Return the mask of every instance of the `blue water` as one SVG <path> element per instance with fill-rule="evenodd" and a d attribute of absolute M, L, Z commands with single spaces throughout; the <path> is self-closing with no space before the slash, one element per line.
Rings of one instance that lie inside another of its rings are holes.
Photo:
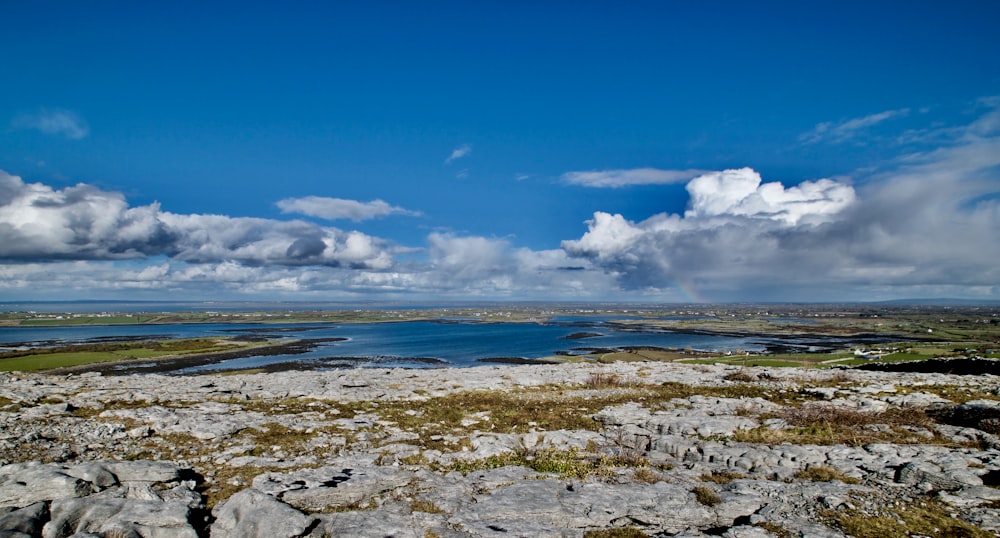
<path fill-rule="evenodd" d="M 759 341 L 740 337 L 654 332 L 617 331 L 603 319 L 589 319 L 549 324 L 523 323 L 478 323 L 425 321 L 348 324 L 179 324 L 124 326 L 32 327 L 0 327 L 0 346 L 81 343 L 103 338 L 139 337 L 186 338 L 250 333 L 271 336 L 277 339 L 307 339 L 346 338 L 346 341 L 324 342 L 306 353 L 242 358 L 196 368 L 196 370 L 254 368 L 282 362 L 350 357 L 367 359 L 350 363 L 356 365 L 417 367 L 425 366 L 450 366 L 459 367 L 481 365 L 478 359 L 505 357 L 535 359 L 552 356 L 558 352 L 583 353 L 579 348 L 614 348 L 630 346 L 648 346 L 716 351 L 739 349 L 757 351 L 764 349 Z M 600 333 L 599 338 L 567 339 L 568 335 L 580 332 Z M 412 359 L 431 358 L 441 360 L 444 364 L 429 364 Z"/>

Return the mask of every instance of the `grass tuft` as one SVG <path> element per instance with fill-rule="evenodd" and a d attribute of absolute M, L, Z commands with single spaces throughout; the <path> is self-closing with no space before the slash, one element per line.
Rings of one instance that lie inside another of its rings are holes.
<path fill-rule="evenodd" d="M 696 486 L 691 490 L 695 495 L 696 500 L 703 505 L 711 507 L 721 503 L 721 498 L 715 492 L 713 489 L 707 486 Z"/>
<path fill-rule="evenodd" d="M 857 484 L 861 482 L 858 479 L 851 477 L 832 467 L 821 465 L 815 465 L 799 471 L 794 476 L 794 478 L 808 481 L 819 482 L 839 481 L 848 484 Z"/>
<path fill-rule="evenodd" d="M 585 386 L 592 389 L 603 389 L 623 387 L 627 384 L 622 380 L 620 376 L 614 373 L 598 372 L 593 372 L 588 378 L 585 383 Z"/>

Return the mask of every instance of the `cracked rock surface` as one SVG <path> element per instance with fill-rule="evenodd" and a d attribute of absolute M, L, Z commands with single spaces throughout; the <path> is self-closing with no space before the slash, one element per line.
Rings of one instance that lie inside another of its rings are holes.
<path fill-rule="evenodd" d="M 903 531 L 930 536 L 993 536 L 1000 532 L 1000 379 L 990 376 L 757 368 L 637 362 L 633 363 L 494 366 L 458 369 L 366 369 L 179 377 L 150 374 L 129 376 L 0 374 L 0 537 L 402 537 L 584 536 L 593 532 L 627 528 L 647 536 L 728 537 L 848 536 L 852 523 L 902 525 Z M 906 529 L 934 516 L 932 527 Z"/>

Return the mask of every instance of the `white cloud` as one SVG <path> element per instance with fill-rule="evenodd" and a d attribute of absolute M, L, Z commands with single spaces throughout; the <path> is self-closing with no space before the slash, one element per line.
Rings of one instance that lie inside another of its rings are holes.
<path fill-rule="evenodd" d="M 86 122 L 73 111 L 61 109 L 43 109 L 34 114 L 23 114 L 16 116 L 12 122 L 12 126 L 16 128 L 31 129 L 47 134 L 64 136 L 70 139 L 77 140 L 86 137 L 89 133 L 89 127 Z"/>
<path fill-rule="evenodd" d="M 690 195 L 690 208 L 685 213 L 685 218 L 699 218 L 731 215 L 778 220 L 794 225 L 804 218 L 813 222 L 824 221 L 851 204 L 855 199 L 854 189 L 849 185 L 828 179 L 803 182 L 797 186 L 786 188 L 778 182 L 762 184 L 760 174 L 749 168 L 710 173 L 698 177 L 689 182 L 686 188 Z"/>
<path fill-rule="evenodd" d="M 57 190 L 39 183 L 26 184 L 18 177 L 0 171 L 0 259 L 14 260 L 105 259 L 131 259 L 162 255 L 178 260 L 200 263 L 209 263 L 229 260 L 249 264 L 268 264 L 293 266 L 322 265 L 383 269 L 393 264 L 391 250 L 386 241 L 357 232 L 347 232 L 300 221 L 280 221 L 250 218 L 235 218 L 219 215 L 183 215 L 162 211 L 158 204 L 130 208 L 123 195 L 84 184 Z"/>
<path fill-rule="evenodd" d="M 433 233 L 428 238 L 428 264 L 426 270 L 414 273 L 409 284 L 426 293 L 458 299 L 470 297 L 507 297 L 522 298 L 526 296 L 544 298 L 578 299 L 595 297 L 606 298 L 606 293 L 616 287 L 613 278 L 594 268 L 589 262 L 571 259 L 561 250 L 534 251 L 530 249 L 513 247 L 508 240 L 475 236 L 459 236 L 443 233 Z"/>
<path fill-rule="evenodd" d="M 869 128 L 890 119 L 908 116 L 910 112 L 909 108 L 884 111 L 859 118 L 855 118 L 833 122 L 823 122 L 818 124 L 810 131 L 799 136 L 799 140 L 804 143 L 811 144 L 822 142 L 843 143 L 859 137 Z"/>
<path fill-rule="evenodd" d="M 615 188 L 636 185 L 672 184 L 685 182 L 705 172 L 701 170 L 665 170 L 653 168 L 639 168 L 635 169 L 624 169 L 593 171 L 581 171 L 569 172 L 562 175 L 562 180 L 571 184 L 593 187 L 608 187 Z"/>
<path fill-rule="evenodd" d="M 1000 251 L 1000 177 L 1000 135 L 990 126 L 993 110 L 956 132 L 949 146 L 895 160 L 895 170 L 867 178 L 857 190 L 846 182 L 823 179 L 786 187 L 778 183 L 763 183 L 758 173 L 748 168 L 705 174 L 688 183 L 689 205 L 683 215 L 662 213 L 636 223 L 621 216 L 598 211 L 588 223 L 588 230 L 580 239 L 563 241 L 562 247 L 569 256 L 591 262 L 616 278 L 625 289 L 665 288 L 683 283 L 713 300 L 866 300 L 948 294 L 961 297 L 1000 298 L 1000 271 L 995 254 Z"/>
<path fill-rule="evenodd" d="M 450 164 L 456 160 L 460 159 L 465 157 L 471 153 L 472 149 L 471 145 L 467 144 L 463 144 L 453 150 L 449 156 L 444 162 L 446 164 Z"/>
<path fill-rule="evenodd" d="M 419 212 L 411 211 L 397 206 L 393 206 L 380 199 L 367 202 L 335 198 L 312 196 L 298 198 L 291 198 L 280 200 L 276 205 L 285 213 L 296 213 L 330 220 L 347 219 L 354 221 L 359 221 L 386 217 L 394 214 L 412 216 L 420 216 Z"/>

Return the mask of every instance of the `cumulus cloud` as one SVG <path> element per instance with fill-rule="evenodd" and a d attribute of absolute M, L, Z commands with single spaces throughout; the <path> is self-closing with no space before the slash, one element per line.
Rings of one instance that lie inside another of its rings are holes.
<path fill-rule="evenodd" d="M 891 119 L 908 116 L 910 112 L 909 108 L 890 110 L 877 113 L 858 118 L 847 119 L 836 122 L 823 122 L 818 124 L 810 131 L 799 136 L 799 140 L 807 145 L 821 142 L 842 143 L 852 140 L 864 133 L 868 128 Z"/>
<path fill-rule="evenodd" d="M 453 150 L 449 156 L 444 162 L 446 164 L 450 164 L 457 160 L 465 157 L 471 153 L 472 149 L 471 145 L 467 144 L 463 144 Z"/>
<path fill-rule="evenodd" d="M 994 110 L 963 128 L 950 145 L 930 152 L 905 156 L 895 160 L 892 171 L 867 178 L 858 189 L 844 182 L 822 179 L 787 187 L 777 182 L 763 183 L 759 174 L 748 168 L 704 174 L 688 182 L 689 204 L 683 215 L 662 213 L 635 223 L 622 215 L 597 212 L 588 223 L 588 231 L 578 239 L 561 242 L 566 255 L 594 263 L 627 289 L 666 288 L 682 284 L 699 290 L 713 300 L 748 300 L 802 298 L 809 300 L 867 300 L 906 296 L 982 293 L 991 299 L 1000 295 L 1000 273 L 995 253 L 1000 251 L 1000 196 L 997 173 L 1000 168 L 1000 137 L 991 120 Z"/>
<path fill-rule="evenodd" d="M 89 128 L 86 122 L 73 111 L 61 109 L 43 109 L 33 114 L 23 114 L 16 116 L 12 122 L 12 126 L 16 128 L 36 130 L 49 135 L 58 135 L 75 140 L 81 139 L 89 135 Z"/>
<path fill-rule="evenodd" d="M 563 174 L 561 179 L 566 183 L 591 187 L 607 187 L 614 188 L 637 185 L 649 185 L 682 183 L 706 172 L 701 170 L 665 170 L 653 168 L 637 168 L 594 171 L 576 171 Z"/>
<path fill-rule="evenodd" d="M 0 290 L 12 297 L 19 293 L 38 299 L 51 289 L 58 299 L 66 296 L 134 298 L 134 293 L 219 297 L 259 296 L 269 298 L 355 299 L 376 294 L 389 297 L 433 296 L 454 298 L 532 296 L 569 299 L 591 297 L 604 298 L 604 292 L 615 285 L 614 279 L 585 261 L 570 259 L 563 250 L 536 251 L 516 247 L 505 239 L 437 233 L 428 235 L 426 249 L 405 248 L 357 231 L 345 231 L 297 220 L 291 221 L 166 212 L 158 205 L 130 206 L 123 195 L 85 184 L 59 189 L 0 172 Z"/>
<path fill-rule="evenodd" d="M 825 221 L 855 201 L 855 190 L 849 185 L 828 179 L 804 182 L 788 189 L 778 182 L 761 183 L 762 179 L 758 172 L 748 168 L 704 174 L 690 181 L 686 187 L 690 197 L 690 208 L 685 213 L 685 218 L 701 218 L 731 215 L 759 219 L 780 220 L 792 226 L 804 219 L 814 222 Z"/>
<path fill-rule="evenodd" d="M 515 248 L 508 240 L 475 236 L 458 236 L 448 233 L 432 233 L 428 238 L 428 264 L 426 270 L 412 274 L 411 284 L 422 290 L 441 296 L 460 298 L 474 296 L 497 297 L 522 297 L 526 294 L 533 297 L 572 299 L 595 297 L 604 298 L 607 291 L 615 286 L 614 280 L 602 271 L 594 269 L 590 263 L 571 259 L 561 250 L 536 251 L 525 248 Z"/>
<path fill-rule="evenodd" d="M 25 183 L 21 178 L 0 172 L 0 260 L 40 260 L 79 259 L 100 260 L 131 259 L 162 255 L 173 259 L 195 263 L 233 261 L 247 264 L 300 265 L 323 265 L 383 269 L 392 265 L 391 249 L 385 241 L 356 231 L 345 231 L 304 222 L 194 214 L 184 215 L 162 211 L 158 204 L 130 207 L 121 193 L 103 191 L 91 185 L 82 184 L 58 190 L 39 183 Z"/>
<path fill-rule="evenodd" d="M 397 206 L 393 206 L 380 199 L 366 202 L 336 198 L 312 196 L 297 198 L 291 198 L 280 200 L 276 205 L 285 213 L 294 213 L 321 218 L 328 220 L 349 219 L 353 221 L 360 221 L 386 217 L 394 214 L 412 216 L 420 216 L 419 212 L 411 211 Z"/>

